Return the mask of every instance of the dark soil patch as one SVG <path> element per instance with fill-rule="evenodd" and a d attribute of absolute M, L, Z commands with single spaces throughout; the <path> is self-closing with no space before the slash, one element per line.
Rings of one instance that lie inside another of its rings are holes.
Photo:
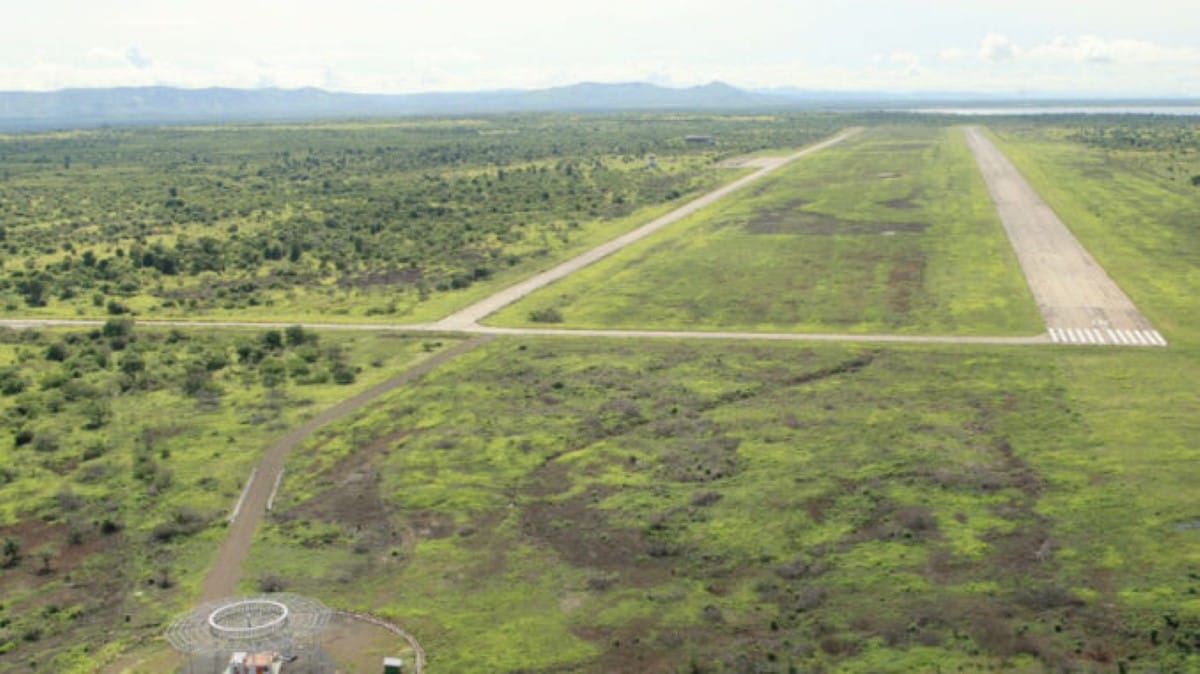
<path fill-rule="evenodd" d="M 912 259 L 902 261 L 892 268 L 889 274 L 888 287 L 888 305 L 890 310 L 901 315 L 907 315 L 912 307 L 912 299 L 917 290 L 921 288 L 925 263 L 924 259 Z"/>
<path fill-rule="evenodd" d="M 581 494 L 559 501 L 545 501 L 529 504 L 523 509 L 521 525 L 524 535 L 551 547 L 568 563 L 578 566 L 619 573 L 621 584 L 643 586 L 661 582 L 669 576 L 667 562 L 660 556 L 653 556 L 654 542 L 645 540 L 642 532 L 636 529 L 614 526 L 609 520 L 609 515 L 597 506 L 605 494 L 601 488 L 593 487 Z"/>
<path fill-rule="evenodd" d="M 661 453 L 661 472 L 664 478 L 673 481 L 703 483 L 730 477 L 738 473 L 742 464 L 737 451 L 741 442 L 739 438 L 721 434 L 705 438 L 690 439 L 683 443 L 673 443 Z"/>
<path fill-rule="evenodd" d="M 21 554 L 14 565 L 0 573 L 0 590 L 7 591 L 19 586 L 36 587 L 69 575 L 80 567 L 89 556 L 108 551 L 123 536 L 119 533 L 107 535 L 100 532 L 98 523 L 82 522 L 74 527 L 63 523 L 49 523 L 36 519 L 29 519 L 14 525 L 0 527 L 0 540 L 11 538 L 19 543 Z M 48 566 L 44 564 L 40 554 L 43 549 L 52 552 Z M 78 542 L 72 542 L 72 531 L 76 531 L 75 538 Z"/>
<path fill-rule="evenodd" d="M 589 626 L 574 627 L 572 631 L 579 637 L 595 643 L 605 650 L 594 662 L 588 663 L 587 671 L 614 672 L 636 672 L 650 674 L 684 672 L 688 671 L 699 672 L 716 671 L 707 669 L 706 658 L 692 656 L 690 669 L 686 654 L 705 649 L 715 637 L 699 629 L 691 628 L 661 629 L 643 622 L 636 622 L 617 628 L 605 628 Z M 719 671 L 751 671 L 724 668 Z M 720 662 L 713 659 L 712 664 L 716 665 Z"/>
<path fill-rule="evenodd" d="M 565 492 L 571 487 L 571 481 L 569 473 L 569 464 L 555 461 L 547 461 L 529 473 L 527 480 L 523 483 L 522 490 L 526 495 L 536 498 L 542 498 Z"/>
<path fill-rule="evenodd" d="M 923 150 L 929 148 L 932 143 L 924 142 L 902 142 L 888 142 L 880 143 L 876 146 L 881 153 L 891 153 L 903 151 L 908 151 Z"/>
<path fill-rule="evenodd" d="M 355 275 L 346 275 L 339 278 L 338 285 L 344 288 L 350 287 L 367 288 L 378 286 L 395 286 L 414 285 L 424 280 L 424 275 L 421 269 L 413 267 L 375 272 L 371 272 Z"/>
<path fill-rule="evenodd" d="M 418 538 L 427 539 L 440 539 L 449 537 L 457 531 L 457 526 L 453 517 L 447 514 L 428 511 L 424 511 L 409 516 L 408 521 L 413 531 Z"/>
<path fill-rule="evenodd" d="M 323 493 L 281 515 L 282 519 L 300 517 L 340 523 L 358 530 L 387 529 L 391 514 L 380 493 L 379 487 L 382 477 L 375 463 L 381 452 L 386 453 L 391 445 L 408 433 L 398 432 L 373 441 L 361 450 L 353 452 L 320 473 L 316 479 L 318 483 L 331 485 Z"/>
<path fill-rule="evenodd" d="M 800 234 L 828 236 L 833 235 L 877 235 L 885 233 L 903 233 L 920 232 L 928 227 L 928 223 L 914 222 L 879 222 L 843 219 L 832 215 L 783 207 L 778 209 L 760 209 L 745 225 L 747 231 L 753 234 Z"/>
<path fill-rule="evenodd" d="M 380 488 L 382 477 L 377 464 L 396 442 L 407 436 L 407 431 L 400 431 L 373 440 L 361 449 L 351 453 L 320 473 L 315 480 L 328 487 L 312 499 L 276 516 L 279 521 L 302 520 L 314 520 L 340 524 L 353 539 L 356 552 L 365 552 L 401 545 L 407 550 L 411 550 L 417 536 L 412 527 L 397 522 L 394 510 L 383 497 Z"/>
<path fill-rule="evenodd" d="M 886 207 L 901 210 L 910 210 L 919 207 L 914 201 L 919 195 L 916 191 L 904 197 L 880 201 L 876 203 Z"/>

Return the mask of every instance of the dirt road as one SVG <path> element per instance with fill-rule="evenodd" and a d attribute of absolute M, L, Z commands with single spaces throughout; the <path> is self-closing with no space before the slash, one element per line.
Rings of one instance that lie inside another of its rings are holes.
<path fill-rule="evenodd" d="M 1166 346 L 1166 342 L 1128 297 L 1085 249 L 1011 162 L 976 126 L 965 129 L 966 137 L 1048 329 L 1051 341 L 1081 344 L 1112 344 L 1138 346 Z"/>
<path fill-rule="evenodd" d="M 423 376 L 441 364 L 492 339 L 484 335 L 473 338 L 435 355 L 400 374 L 325 411 L 296 428 L 270 446 L 263 455 L 251 484 L 246 491 L 238 516 L 229 526 L 227 535 L 203 584 L 198 604 L 234 594 L 241 575 L 242 564 L 251 546 L 257 528 L 265 512 L 268 499 L 289 452 L 315 430 L 354 411 L 383 394 Z"/>
<path fill-rule="evenodd" d="M 788 163 L 836 144 L 860 132 L 861 128 L 851 128 L 833 137 L 787 156 L 756 158 L 755 163 L 759 170 L 702 196 L 632 231 L 589 250 L 582 254 L 521 282 L 457 312 L 432 325 L 436 328 L 447 330 L 464 330 L 476 325 L 479 320 L 537 290 L 624 248 L 754 182 Z"/>

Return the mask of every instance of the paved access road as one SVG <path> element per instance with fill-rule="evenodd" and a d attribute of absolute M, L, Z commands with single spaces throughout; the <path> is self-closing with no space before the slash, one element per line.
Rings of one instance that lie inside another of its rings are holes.
<path fill-rule="evenodd" d="M 1128 297 L 1084 248 L 1055 213 L 1024 178 L 1013 164 L 978 127 L 967 127 L 966 137 L 1048 329 L 1050 340 L 1059 343 L 1147 346 L 1166 346 L 1166 342 Z"/>

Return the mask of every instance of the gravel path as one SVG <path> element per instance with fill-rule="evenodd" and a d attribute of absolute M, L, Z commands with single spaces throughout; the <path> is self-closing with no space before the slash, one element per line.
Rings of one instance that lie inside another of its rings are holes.
<path fill-rule="evenodd" d="M 967 127 L 966 137 L 1048 329 L 1051 341 L 1080 344 L 1111 344 L 1135 346 L 1166 346 L 1166 342 L 1128 297 L 1107 274 L 994 143 L 976 127 Z"/>

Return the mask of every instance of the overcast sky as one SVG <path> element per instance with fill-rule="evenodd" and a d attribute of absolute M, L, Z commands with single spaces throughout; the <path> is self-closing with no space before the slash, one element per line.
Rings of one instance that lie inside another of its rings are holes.
<path fill-rule="evenodd" d="M 131 85 L 320 87 L 333 90 L 382 93 L 543 87 L 583 81 L 645 81 L 678 86 L 721 80 L 743 87 L 789 86 L 835 90 L 1055 92 L 1200 96 L 1200 0 L 731 0 L 465 1 L 441 0 L 280 0 L 0 0 L 0 91 Z"/>

